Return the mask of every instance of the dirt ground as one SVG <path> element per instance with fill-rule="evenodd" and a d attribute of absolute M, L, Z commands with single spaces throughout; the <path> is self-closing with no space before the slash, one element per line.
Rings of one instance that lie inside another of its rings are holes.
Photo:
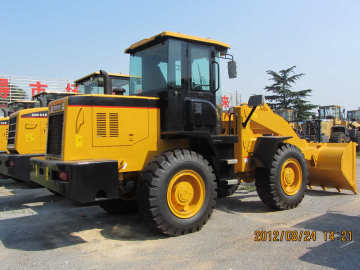
<path fill-rule="evenodd" d="M 41 188 L 29 188 L 10 179 L 0 179 L 0 269 L 120 269 L 280 269 L 360 269 L 360 196 L 334 192 L 324 192 L 319 190 L 307 191 L 305 198 L 298 208 L 286 211 L 272 211 L 265 207 L 254 191 L 238 190 L 232 197 L 220 200 L 212 217 L 200 232 L 178 237 L 166 237 L 154 233 L 145 226 L 138 215 L 110 216 L 97 206 L 85 207 L 76 205 Z M 272 232 L 272 241 L 265 240 L 264 235 L 256 235 L 256 231 Z M 334 233 L 334 240 L 325 240 L 325 232 Z M 301 240 L 295 240 L 288 231 L 297 231 L 297 238 L 302 234 Z M 341 231 L 346 231 L 346 241 L 341 240 Z M 306 233 L 310 233 L 309 241 L 305 241 Z"/>

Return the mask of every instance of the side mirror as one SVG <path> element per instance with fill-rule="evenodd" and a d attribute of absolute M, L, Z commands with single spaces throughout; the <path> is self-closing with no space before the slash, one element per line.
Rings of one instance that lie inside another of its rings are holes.
<path fill-rule="evenodd" d="M 252 95 L 254 96 L 250 96 L 248 103 L 248 106 L 252 107 L 256 107 L 259 106 L 264 105 L 265 101 L 264 100 L 264 96 L 262 95 Z"/>
<path fill-rule="evenodd" d="M 232 60 L 233 61 L 229 61 L 228 64 L 228 74 L 230 79 L 237 78 L 237 71 L 236 62 Z"/>

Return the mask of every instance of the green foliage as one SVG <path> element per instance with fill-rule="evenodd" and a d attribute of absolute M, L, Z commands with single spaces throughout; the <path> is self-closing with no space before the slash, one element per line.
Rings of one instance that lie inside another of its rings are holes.
<path fill-rule="evenodd" d="M 296 120 L 305 120 L 309 118 L 312 110 L 318 106 L 309 103 L 306 99 L 311 95 L 312 89 L 308 89 L 297 91 L 293 91 L 292 89 L 296 82 L 298 80 L 306 74 L 303 73 L 295 74 L 295 70 L 296 66 L 291 67 L 286 69 L 281 70 L 278 72 L 271 70 L 265 72 L 270 76 L 269 80 L 273 81 L 273 84 L 265 87 L 266 92 L 270 92 L 271 95 L 264 96 L 267 102 L 273 110 L 286 109 L 291 109 L 295 110 L 296 114 Z"/>

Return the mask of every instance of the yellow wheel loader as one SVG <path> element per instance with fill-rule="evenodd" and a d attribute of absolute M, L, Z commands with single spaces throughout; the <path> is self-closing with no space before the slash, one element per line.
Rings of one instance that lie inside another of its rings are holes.
<path fill-rule="evenodd" d="M 34 106 L 35 102 L 26 100 L 21 100 L 17 101 L 14 101 L 9 103 L 7 108 L 2 108 L 3 114 L 7 117 L 0 118 L 0 146 L 1 144 L 0 153 L 0 175 L 4 177 L 8 176 L 7 175 L 6 171 L 7 171 L 5 162 L 2 162 L 1 157 L 2 155 L 9 154 L 9 152 L 7 148 L 8 140 L 9 119 L 9 115 L 19 110 L 30 108 Z"/>
<path fill-rule="evenodd" d="M 348 142 L 352 141 L 358 144 L 360 143 L 360 124 L 355 121 L 351 121 L 349 117 L 355 117 L 356 110 L 349 113 L 347 119 L 345 119 L 345 109 L 338 105 L 329 105 L 327 106 L 320 106 L 318 110 L 319 114 L 317 119 L 306 121 L 304 129 L 306 131 L 305 136 L 308 140 L 322 142 L 326 142 L 339 143 Z M 359 151 L 359 147 L 357 147 L 357 151 Z"/>
<path fill-rule="evenodd" d="M 48 119 L 48 105 L 51 101 L 71 95 L 75 93 L 61 92 L 43 92 L 34 96 L 35 103 L 35 108 L 20 110 L 10 115 L 10 123 L 7 149 L 11 153 L 0 155 L 0 163 L 5 165 L 1 168 L 0 173 L 21 181 L 32 184 L 29 178 L 29 161 L 31 157 L 42 156 L 46 153 L 46 143 Z M 74 82 L 78 87 L 79 93 L 104 93 L 104 80 L 108 80 L 111 85 L 113 91 L 121 91 L 125 92 L 129 82 L 129 76 L 124 74 L 105 74 L 98 72 L 94 72 Z"/>
<path fill-rule="evenodd" d="M 3 117 L 0 117 L 0 154 L 5 153 L 7 153 L 7 137 L 8 135 L 9 113 L 8 107 L 5 105 L 7 107 L 1 108 L 1 110 L 3 113 Z"/>
<path fill-rule="evenodd" d="M 7 153 L 7 143 L 8 131 L 9 117 L 1 117 L 0 120 L 0 153 Z"/>
<path fill-rule="evenodd" d="M 156 230 L 169 235 L 179 235 L 200 230 L 210 217 L 216 204 L 218 190 L 236 185 L 241 181 L 255 181 L 257 191 L 262 201 L 268 206 L 275 209 L 288 209 L 296 207 L 303 200 L 306 185 L 348 189 L 357 193 L 355 178 L 355 143 L 331 144 L 311 143 L 299 138 L 288 122 L 271 110 L 264 102 L 263 96 L 251 96 L 248 104 L 232 108 L 228 116 L 230 127 L 225 129 L 221 121 L 224 117 L 217 106 L 221 100 L 219 61 L 228 61 L 228 71 L 230 79 L 236 77 L 236 64 L 228 53 L 229 45 L 219 41 L 171 32 L 163 32 L 157 35 L 131 45 L 125 52 L 130 54 L 130 96 L 96 95 L 70 96 L 50 103 L 47 148 L 46 156 L 32 158 L 31 180 L 75 201 L 82 203 L 97 203 L 107 212 L 120 214 L 138 208 L 149 225 Z"/>
<path fill-rule="evenodd" d="M 303 133 L 302 126 L 301 122 L 296 119 L 296 112 L 292 109 L 288 109 L 282 108 L 284 109 L 279 109 L 274 112 L 276 113 L 286 120 L 288 121 L 291 126 L 296 132 L 299 136 L 300 135 Z"/>

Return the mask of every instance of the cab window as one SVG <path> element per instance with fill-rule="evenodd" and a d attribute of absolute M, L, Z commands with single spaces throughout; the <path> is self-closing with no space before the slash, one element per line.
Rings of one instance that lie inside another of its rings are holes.
<path fill-rule="evenodd" d="M 211 55 L 209 47 L 194 46 L 190 46 L 190 56 L 191 78 L 191 89 L 197 91 L 210 91 L 210 59 Z"/>

